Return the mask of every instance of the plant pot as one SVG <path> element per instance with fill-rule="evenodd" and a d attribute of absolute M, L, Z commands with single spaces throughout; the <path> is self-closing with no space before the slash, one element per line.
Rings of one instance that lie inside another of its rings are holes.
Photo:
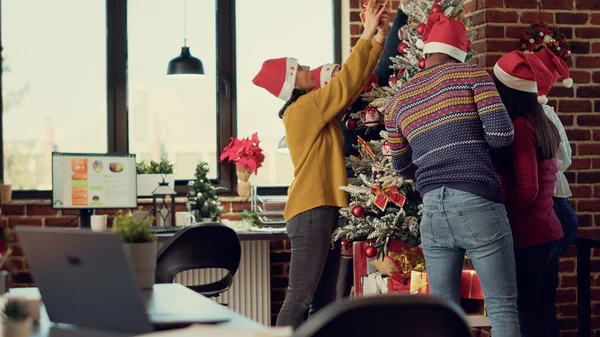
<path fill-rule="evenodd" d="M 26 318 L 28 319 L 17 321 L 8 320 L 4 319 L 3 322 L 3 335 L 1 336 L 8 337 L 29 337 L 32 329 L 32 322 L 33 322 L 31 318 Z"/>
<path fill-rule="evenodd" d="M 137 174 L 137 195 L 140 196 L 151 197 L 153 191 L 157 188 L 159 183 L 162 182 L 162 174 Z M 174 174 L 166 174 L 165 177 L 165 181 L 168 182 L 169 187 L 174 188 Z"/>
<path fill-rule="evenodd" d="M 130 266 L 134 275 L 135 282 L 139 289 L 151 289 L 155 282 L 155 276 L 157 252 L 158 248 L 157 242 L 148 242 L 146 243 L 125 243 L 124 247 L 126 255 L 128 258 Z"/>
<path fill-rule="evenodd" d="M 0 184 L 0 202 L 12 201 L 12 186 L 10 185 L 4 184 Z"/>
<path fill-rule="evenodd" d="M 249 182 L 250 177 L 252 174 L 251 170 L 243 166 L 236 164 L 236 173 L 238 180 L 237 188 L 237 192 L 240 197 L 249 198 L 251 195 L 251 185 Z"/>

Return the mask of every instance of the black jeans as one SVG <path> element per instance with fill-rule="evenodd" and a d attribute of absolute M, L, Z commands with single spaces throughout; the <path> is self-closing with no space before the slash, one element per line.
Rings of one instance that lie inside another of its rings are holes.
<path fill-rule="evenodd" d="M 338 225 L 339 213 L 339 207 L 322 206 L 303 212 L 290 219 L 286 225 L 287 232 L 291 242 L 291 259 L 289 275 L 289 284 L 285 300 L 277 318 L 277 326 L 291 326 L 295 328 L 302 323 L 307 312 L 311 315 L 318 310 L 336 300 L 336 287 L 341 255 L 339 243 L 331 245 L 331 235 Z"/>
<path fill-rule="evenodd" d="M 554 210 L 561 223 L 564 233 L 564 237 L 561 242 L 560 255 L 562 255 L 573 242 L 575 238 L 578 228 L 578 220 L 575 212 L 569 203 L 567 198 L 562 198 L 554 197 Z M 551 265 L 556 270 L 548 270 L 549 278 L 550 282 L 543 292 L 542 297 L 552 301 L 552 305 L 548 304 L 545 308 L 549 311 L 545 315 L 546 337 L 559 337 L 559 332 L 558 321 L 556 317 L 556 311 L 554 301 L 559 283 L 558 263 Z"/>
<path fill-rule="evenodd" d="M 556 282 L 558 278 L 558 263 L 561 255 L 562 239 L 531 247 L 515 248 L 515 257 L 517 278 L 519 319 L 521 331 L 521 337 L 537 337 L 554 336 L 554 331 L 547 331 L 547 323 L 556 320 L 555 304 Z M 556 327 L 556 336 L 558 336 L 558 327 Z"/>

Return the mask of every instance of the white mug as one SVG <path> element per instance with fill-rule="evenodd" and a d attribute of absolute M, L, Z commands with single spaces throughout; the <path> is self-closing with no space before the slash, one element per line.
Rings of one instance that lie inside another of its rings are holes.
<path fill-rule="evenodd" d="M 91 230 L 95 232 L 99 232 L 106 231 L 107 229 L 107 215 L 92 215 L 91 218 Z"/>
<path fill-rule="evenodd" d="M 192 212 L 176 212 L 176 222 L 177 226 L 187 226 L 192 224 L 195 220 L 193 215 Z"/>

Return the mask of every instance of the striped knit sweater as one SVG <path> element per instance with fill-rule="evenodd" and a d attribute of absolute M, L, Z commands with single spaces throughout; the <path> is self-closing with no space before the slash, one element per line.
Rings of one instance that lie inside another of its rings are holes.
<path fill-rule="evenodd" d="M 385 123 L 393 155 L 392 162 L 394 168 L 405 178 L 415 178 L 419 192 L 423 194 L 443 186 L 469 192 L 495 202 L 502 202 L 502 194 L 499 180 L 494 171 L 489 149 L 505 147 L 511 144 L 514 134 L 512 123 L 489 74 L 477 65 L 460 63 L 445 63 L 430 67 L 414 75 L 412 79 L 404 85 L 386 107 Z"/>

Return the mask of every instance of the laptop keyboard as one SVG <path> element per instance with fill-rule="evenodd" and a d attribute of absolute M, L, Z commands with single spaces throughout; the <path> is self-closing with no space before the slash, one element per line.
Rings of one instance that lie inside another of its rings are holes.
<path fill-rule="evenodd" d="M 152 226 L 151 228 L 151 232 L 155 234 L 164 234 L 175 233 L 182 229 L 186 227 L 187 226 Z"/>

